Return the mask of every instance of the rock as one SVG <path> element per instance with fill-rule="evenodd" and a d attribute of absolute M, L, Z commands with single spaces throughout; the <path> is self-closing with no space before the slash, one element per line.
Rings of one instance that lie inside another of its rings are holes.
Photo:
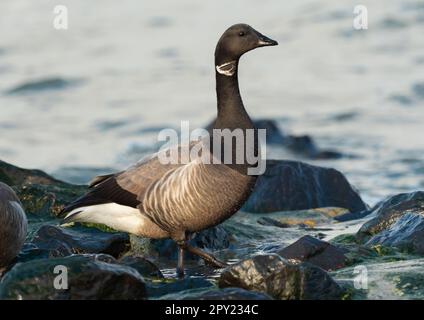
<path fill-rule="evenodd" d="M 273 226 L 281 228 L 287 228 L 291 227 L 291 225 L 287 223 L 283 223 L 275 219 L 274 219 L 267 217 L 262 217 L 257 220 L 257 221 L 259 224 L 269 226 Z"/>
<path fill-rule="evenodd" d="M 309 231 L 328 231 L 333 229 L 325 228 L 320 228 L 316 225 L 323 224 L 332 224 L 339 213 L 341 215 L 348 210 L 341 208 L 327 207 L 329 208 L 319 208 L 303 210 L 286 211 L 282 211 L 274 213 L 268 213 L 267 216 L 258 219 L 258 224 L 280 227 L 284 228 L 293 227 L 297 227 Z"/>
<path fill-rule="evenodd" d="M 394 223 L 384 230 L 372 237 L 366 244 L 368 246 L 381 245 L 393 247 L 408 251 L 412 253 L 424 255 L 424 215 L 422 214 L 410 213 L 406 213 L 402 216 Z"/>
<path fill-rule="evenodd" d="M 60 181 L 55 179 L 44 172 L 40 170 L 33 170 L 20 168 L 0 160 L 0 180 L 12 186 L 26 184 L 50 184 L 63 183 Z"/>
<path fill-rule="evenodd" d="M 266 142 L 269 144 L 281 144 L 285 143 L 286 136 L 285 135 L 282 130 L 280 130 L 276 121 L 268 119 L 257 119 L 253 121 L 256 128 L 262 129 L 266 129 Z"/>
<path fill-rule="evenodd" d="M 370 211 L 368 210 L 362 210 L 364 211 L 354 212 L 347 212 L 338 216 L 334 217 L 335 220 L 341 222 L 349 221 L 359 219 L 361 219 L 370 214 Z"/>
<path fill-rule="evenodd" d="M 366 205 L 358 194 L 349 183 L 342 173 L 334 169 L 318 167 L 300 162 L 279 160 L 267 160 L 266 172 L 258 178 L 253 193 L 244 205 L 243 210 L 250 212 L 262 213 L 279 211 L 300 210 L 323 207 L 335 207 L 346 208 L 351 212 L 362 211 L 368 209 Z"/>
<path fill-rule="evenodd" d="M 266 294 L 258 292 L 245 290 L 240 288 L 226 288 L 218 290 L 212 290 L 202 294 L 189 296 L 184 298 L 184 300 L 272 300 L 272 298 Z"/>
<path fill-rule="evenodd" d="M 364 224 L 357 233 L 357 238 L 362 241 L 366 240 L 371 237 L 389 228 L 402 216 L 407 213 L 423 214 L 424 200 L 424 190 L 411 193 L 404 193 L 393 196 L 386 199 L 377 204 L 377 205 L 369 211 L 375 217 Z"/>
<path fill-rule="evenodd" d="M 398 259 L 388 260 L 383 263 L 379 261 L 374 262 L 366 261 L 359 266 L 354 268 L 348 268 L 342 269 L 334 273 L 334 277 L 347 288 L 347 293 L 350 293 L 350 299 L 355 300 L 420 300 L 424 299 L 424 263 L 423 259 L 414 259 Z M 361 281 L 361 274 L 368 277 L 362 279 L 367 279 L 366 283 Z M 361 289 L 356 285 L 362 284 L 367 286 Z M 360 281 L 351 281 L 355 278 Z"/>
<path fill-rule="evenodd" d="M 57 242 L 55 248 L 49 248 L 47 247 L 41 248 L 31 242 L 29 242 L 24 244 L 19 254 L 16 259 L 16 263 L 22 263 L 27 262 L 31 260 L 40 259 L 69 256 L 73 254 L 72 249 L 68 245 L 64 244 L 60 244 L 60 242 Z"/>
<path fill-rule="evenodd" d="M 269 144 L 280 145 L 294 153 L 310 159 L 337 159 L 343 157 L 343 154 L 332 150 L 320 150 L 311 136 L 307 135 L 298 136 L 292 135 L 285 135 L 283 131 L 279 127 L 275 120 L 267 119 L 255 119 L 253 122 L 255 127 L 259 129 L 266 129 L 266 143 Z M 204 128 L 209 131 L 213 128 L 214 120 Z"/>
<path fill-rule="evenodd" d="M 0 160 L 0 181 L 4 182 L 13 187 L 21 201 L 27 214 L 43 217 L 55 217 L 59 215 L 64 206 L 72 201 L 77 197 L 83 194 L 86 190 L 86 186 L 81 186 L 69 184 L 58 180 L 39 170 L 30 170 L 17 167 Z"/>
<path fill-rule="evenodd" d="M 283 132 L 278 126 L 277 122 L 275 120 L 267 119 L 255 119 L 257 120 L 253 120 L 254 126 L 259 129 L 266 129 L 266 142 L 272 144 L 283 144 L 286 138 L 285 134 Z M 205 128 L 206 130 L 211 131 L 216 120 L 212 120 Z"/>
<path fill-rule="evenodd" d="M 397 248 L 418 254 L 424 254 L 424 191 L 418 191 L 416 192 L 399 194 L 389 198 L 377 204 L 371 211 L 374 217 L 362 226 L 356 235 L 357 240 L 368 246 L 374 246 L 378 244 Z"/>
<path fill-rule="evenodd" d="M 231 287 L 239 287 L 247 290 L 251 290 L 265 293 L 277 299 L 300 299 L 304 300 L 315 299 L 323 300 L 328 299 L 339 299 L 344 292 L 337 283 L 322 269 L 306 262 L 302 263 L 292 263 L 281 257 L 275 254 L 268 254 L 264 255 L 258 255 L 254 257 L 240 262 L 225 269 L 218 280 L 218 284 L 220 288 Z"/>
<path fill-rule="evenodd" d="M 220 225 L 207 229 L 197 233 L 191 241 L 190 239 L 190 243 L 197 247 L 212 250 L 220 250 L 229 248 L 231 243 L 232 239 L 231 235 Z"/>
<path fill-rule="evenodd" d="M 144 279 L 135 269 L 114 263 L 114 258 L 107 255 L 74 255 L 69 257 L 35 260 L 24 263 L 18 263 L 5 275 L 0 284 L 0 299 L 41 300 L 62 300 L 117 299 L 129 300 L 146 298 Z M 65 274 L 65 267 L 67 271 L 68 283 L 68 289 L 56 289 L 54 284 L 65 284 L 66 280 L 58 277 Z M 59 269 L 54 272 L 56 266 L 64 266 Z"/>
<path fill-rule="evenodd" d="M 163 274 L 157 266 L 146 258 L 139 256 L 126 256 L 121 259 L 120 259 L 119 263 L 130 267 L 138 271 L 142 276 L 147 277 L 160 278 L 164 278 Z"/>
<path fill-rule="evenodd" d="M 284 146 L 291 151 L 311 159 L 337 159 L 343 157 L 343 154 L 333 150 L 320 150 L 314 141 L 313 138 L 308 135 L 296 136 L 290 135 L 286 137 L 284 142 Z"/>
<path fill-rule="evenodd" d="M 302 262 L 308 262 L 317 266 L 325 270 L 335 270 L 346 266 L 347 259 L 342 250 L 334 246 L 329 243 L 312 237 L 308 235 L 306 235 L 287 247 L 275 252 L 284 258 L 289 260 L 291 259 L 298 260 Z"/>
<path fill-rule="evenodd" d="M 267 144 L 277 144 L 282 146 L 294 153 L 310 159 L 337 159 L 343 157 L 341 153 L 331 150 L 321 150 L 316 144 L 312 137 L 308 135 L 297 136 L 293 135 L 285 135 L 279 128 L 276 121 L 268 119 L 257 119 L 253 121 L 256 128 L 262 129 L 266 129 L 266 140 Z"/>
<path fill-rule="evenodd" d="M 105 253 L 117 258 L 130 249 L 130 242 L 128 234 L 119 232 L 104 232 L 94 228 L 79 227 L 69 228 L 65 228 L 49 225 L 43 225 L 36 233 L 31 243 L 39 249 L 49 253 L 49 257 L 68 256 L 70 251 L 72 254 L 89 253 Z"/>

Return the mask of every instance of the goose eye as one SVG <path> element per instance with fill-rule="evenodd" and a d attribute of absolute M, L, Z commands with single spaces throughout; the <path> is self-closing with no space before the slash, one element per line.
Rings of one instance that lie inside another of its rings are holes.
<path fill-rule="evenodd" d="M 240 31 L 242 32 L 239 32 L 239 36 L 241 36 L 241 37 L 245 35 L 244 31 Z"/>

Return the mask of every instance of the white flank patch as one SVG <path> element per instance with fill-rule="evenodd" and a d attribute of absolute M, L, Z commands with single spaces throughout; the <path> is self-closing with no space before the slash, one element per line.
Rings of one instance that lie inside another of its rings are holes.
<path fill-rule="evenodd" d="M 106 204 L 96 205 L 77 208 L 71 211 L 64 219 L 70 218 L 70 221 L 75 222 L 82 222 L 103 224 L 116 230 L 135 234 L 139 233 L 140 228 L 145 224 L 144 218 L 138 209 L 114 203 L 110 203 Z"/>

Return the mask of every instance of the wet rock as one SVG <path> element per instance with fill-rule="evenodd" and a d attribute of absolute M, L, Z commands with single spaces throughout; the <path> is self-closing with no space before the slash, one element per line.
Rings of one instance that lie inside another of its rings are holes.
<path fill-rule="evenodd" d="M 255 119 L 253 122 L 254 126 L 259 129 L 266 129 L 266 140 L 267 144 L 280 145 L 294 153 L 310 159 L 337 159 L 343 157 L 343 154 L 333 150 L 321 150 L 316 144 L 312 137 L 308 135 L 297 136 L 293 135 L 286 135 L 279 127 L 276 121 L 271 119 Z M 204 128 L 209 131 L 212 130 L 214 122 L 213 121 Z"/>
<path fill-rule="evenodd" d="M 341 222 L 354 220 L 359 219 L 361 219 L 370 214 L 370 211 L 368 210 L 362 210 L 364 211 L 354 212 L 347 212 L 338 216 L 334 217 L 335 220 Z"/>
<path fill-rule="evenodd" d="M 74 255 L 68 257 L 36 260 L 24 263 L 17 263 L 4 277 L 0 285 L 0 299 L 47 300 L 63 300 L 76 299 L 80 300 L 95 299 L 142 299 L 146 298 L 144 279 L 135 269 L 113 263 L 113 257 L 105 255 Z M 65 267 L 67 271 L 68 283 L 68 289 L 56 289 L 54 285 L 65 284 L 58 276 L 64 273 Z"/>
<path fill-rule="evenodd" d="M 266 142 L 272 144 L 281 144 L 285 143 L 285 139 L 287 138 L 283 132 L 278 126 L 276 121 L 268 119 L 258 119 L 253 121 L 256 128 L 262 129 L 266 129 Z"/>
<path fill-rule="evenodd" d="M 218 290 L 213 290 L 197 295 L 192 295 L 184 298 L 184 300 L 273 300 L 269 295 L 262 293 L 253 291 L 249 291 L 244 289 L 238 288 L 226 288 Z"/>
<path fill-rule="evenodd" d="M 303 155 L 305 157 L 313 159 L 337 159 L 343 157 L 342 153 L 332 150 L 320 150 L 317 146 L 313 139 L 309 135 L 295 136 L 291 135 L 287 136 L 284 142 L 284 146 L 293 152 Z"/>
<path fill-rule="evenodd" d="M 281 228 L 287 228 L 291 227 L 291 225 L 287 223 L 283 223 L 275 219 L 267 217 L 262 217 L 257 220 L 257 221 L 259 224 L 269 226 L 273 226 Z"/>
<path fill-rule="evenodd" d="M 281 257 L 275 254 L 268 254 L 266 255 L 259 255 L 236 264 L 225 269 L 222 273 L 218 281 L 218 285 L 222 288 L 229 287 L 239 287 L 248 290 L 263 292 L 277 299 L 318 299 L 322 300 L 327 299 L 339 299 L 344 291 L 340 287 L 325 271 L 320 268 L 308 263 L 292 263 Z"/>
<path fill-rule="evenodd" d="M 190 239 L 190 243 L 197 247 L 212 250 L 220 250 L 229 248 L 231 243 L 232 239 L 231 235 L 223 227 L 218 225 L 218 226 L 211 228 L 207 229 L 197 233 L 191 241 Z"/>
<path fill-rule="evenodd" d="M 66 80 L 62 78 L 47 78 L 33 81 L 29 81 L 15 87 L 11 89 L 6 92 L 8 94 L 21 94 L 31 92 L 35 92 L 49 90 L 55 90 L 62 89 L 66 88 L 75 84 L 77 82 L 74 80 Z"/>
<path fill-rule="evenodd" d="M 363 225 L 357 233 L 357 239 L 367 245 L 374 245 L 378 244 L 400 248 L 419 254 L 424 254 L 424 191 L 418 191 L 411 193 L 405 193 L 396 195 L 385 200 L 376 205 L 371 211 L 374 217 Z"/>
<path fill-rule="evenodd" d="M 388 198 L 380 202 L 371 209 L 370 211 L 375 217 L 364 224 L 358 232 L 357 237 L 361 240 L 368 238 L 388 228 L 392 225 L 402 216 L 406 213 L 415 213 L 419 214 L 422 213 L 424 205 L 424 190 L 411 193 L 403 193 Z"/>
<path fill-rule="evenodd" d="M 347 259 L 343 251 L 327 242 L 317 239 L 308 235 L 306 235 L 287 247 L 275 252 L 286 259 L 292 259 L 313 264 L 325 270 L 335 270 L 346 266 Z"/>
<path fill-rule="evenodd" d="M 163 278 L 163 275 L 159 268 L 153 263 L 147 259 L 143 257 L 139 256 L 126 256 L 119 260 L 119 263 L 130 267 L 138 271 L 141 275 L 146 277 Z"/>
<path fill-rule="evenodd" d="M 19 168 L 1 160 L 0 161 L 0 181 L 1 181 L 10 185 L 33 184 L 52 184 L 61 183 L 61 181 L 55 179 L 44 172 L 43 171 L 34 169 L 35 170 Z"/>
<path fill-rule="evenodd" d="M 36 233 L 32 242 L 38 249 L 48 253 L 49 257 L 67 256 L 71 252 L 72 254 L 89 253 L 103 253 L 108 254 L 114 257 L 119 257 L 129 250 L 130 246 L 130 242 L 128 234 L 119 232 L 104 232 L 94 228 L 79 227 L 69 228 L 65 228 L 49 225 L 43 225 Z"/>
<path fill-rule="evenodd" d="M 406 213 L 389 227 L 377 234 L 368 241 L 365 245 L 371 246 L 380 244 L 381 245 L 399 248 L 416 254 L 424 254 L 424 214 Z"/>
<path fill-rule="evenodd" d="M 278 126 L 277 122 L 273 120 L 269 119 L 255 119 L 257 120 L 253 120 L 254 126 L 259 129 L 266 129 L 266 142 L 269 144 L 282 144 L 285 142 L 286 136 L 283 132 Z M 204 128 L 209 131 L 213 130 L 214 121 L 212 121 Z"/>
<path fill-rule="evenodd" d="M 42 217 L 57 217 L 64 206 L 82 194 L 86 191 L 86 186 L 73 185 L 58 180 L 39 170 L 32 170 L 20 168 L 7 163 L 0 160 L 0 181 L 4 182 L 13 187 L 21 201 L 27 214 Z"/>
<path fill-rule="evenodd" d="M 300 162 L 279 160 L 267 160 L 266 172 L 258 178 L 254 191 L 243 207 L 244 211 L 262 213 L 279 211 L 300 210 L 323 207 L 338 207 L 345 208 L 352 212 L 362 211 L 368 208 L 357 192 L 349 183 L 342 173 L 334 169 L 314 166 Z"/>
<path fill-rule="evenodd" d="M 278 126 L 276 121 L 268 119 L 257 119 L 253 121 L 256 128 L 261 129 L 266 129 L 266 142 L 269 144 L 277 144 L 281 145 L 286 148 L 292 152 L 303 156 L 312 159 L 335 159 L 339 158 L 343 156 L 342 154 L 336 151 L 330 150 L 321 150 L 316 144 L 312 137 L 308 135 L 297 136 L 293 135 L 285 135 L 281 129 Z"/>
<path fill-rule="evenodd" d="M 334 219 L 348 211 L 348 209 L 331 207 L 324 208 L 319 208 L 303 210 L 285 211 L 281 211 L 273 213 L 269 213 L 265 216 L 258 219 L 258 223 L 264 225 L 286 228 L 291 227 L 297 227 L 309 231 L 328 231 L 332 229 L 319 227 L 317 225 L 333 223 Z"/>
<path fill-rule="evenodd" d="M 73 254 L 72 249 L 66 244 L 59 242 L 55 243 L 54 249 L 53 247 L 48 248 L 48 247 L 41 248 L 31 242 L 29 242 L 24 244 L 19 254 L 16 259 L 16 263 L 22 263 L 27 262 L 31 260 L 48 258 L 61 257 L 69 256 Z"/>
<path fill-rule="evenodd" d="M 368 260 L 365 265 L 361 262 L 361 266 L 356 266 L 352 268 L 344 268 L 333 273 L 334 279 L 339 279 L 339 283 L 343 283 L 351 294 L 351 299 L 356 300 L 422 300 L 424 297 L 424 259 L 409 258 L 411 259 L 390 260 L 383 263 L 380 262 L 374 263 Z M 366 271 L 367 281 L 354 283 L 351 279 L 361 279 L 357 277 L 362 273 L 364 276 Z M 368 284 L 361 289 L 355 289 L 355 284 Z"/>

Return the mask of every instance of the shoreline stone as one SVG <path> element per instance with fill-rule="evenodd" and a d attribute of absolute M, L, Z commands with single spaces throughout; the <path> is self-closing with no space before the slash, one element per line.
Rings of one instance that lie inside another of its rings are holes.
<path fill-rule="evenodd" d="M 341 287 L 322 269 L 306 262 L 296 264 L 290 262 L 276 254 L 268 254 L 264 255 L 258 255 L 240 262 L 225 269 L 222 273 L 218 281 L 219 288 L 234 287 L 266 293 L 276 299 L 289 300 L 313 300 L 340 299 L 343 293 Z"/>
<path fill-rule="evenodd" d="M 363 211 L 369 208 L 363 201 L 357 191 L 352 187 L 343 174 L 334 169 L 319 167 L 296 161 L 274 160 L 267 160 L 266 172 L 258 178 L 253 192 L 243 207 L 244 211 L 255 213 L 263 213 L 279 211 L 286 211 L 301 210 L 325 207 L 336 207 L 348 209 L 351 212 Z"/>
<path fill-rule="evenodd" d="M 41 259 L 17 264 L 5 274 L 0 284 L 0 299 L 41 300 L 80 300 L 103 299 L 121 299 L 130 300 L 146 298 L 146 290 L 143 277 L 135 269 L 114 263 L 114 258 L 107 255 L 75 255 L 63 258 Z M 56 266 L 65 266 L 68 278 L 68 289 L 56 289 L 54 286 L 55 280 L 59 273 L 54 271 Z"/>
<path fill-rule="evenodd" d="M 424 191 L 418 191 L 416 192 L 399 194 L 388 198 L 377 204 L 371 211 L 374 217 L 363 225 L 359 230 L 356 235 L 357 240 L 368 246 L 379 245 L 394 247 L 417 254 L 424 254 Z"/>
<path fill-rule="evenodd" d="M 312 237 L 313 236 L 306 235 L 290 245 L 275 252 L 286 260 L 297 260 L 303 262 L 308 262 L 321 268 L 327 271 L 339 269 L 345 267 L 347 262 L 347 258 L 342 250 L 329 243 Z"/>

